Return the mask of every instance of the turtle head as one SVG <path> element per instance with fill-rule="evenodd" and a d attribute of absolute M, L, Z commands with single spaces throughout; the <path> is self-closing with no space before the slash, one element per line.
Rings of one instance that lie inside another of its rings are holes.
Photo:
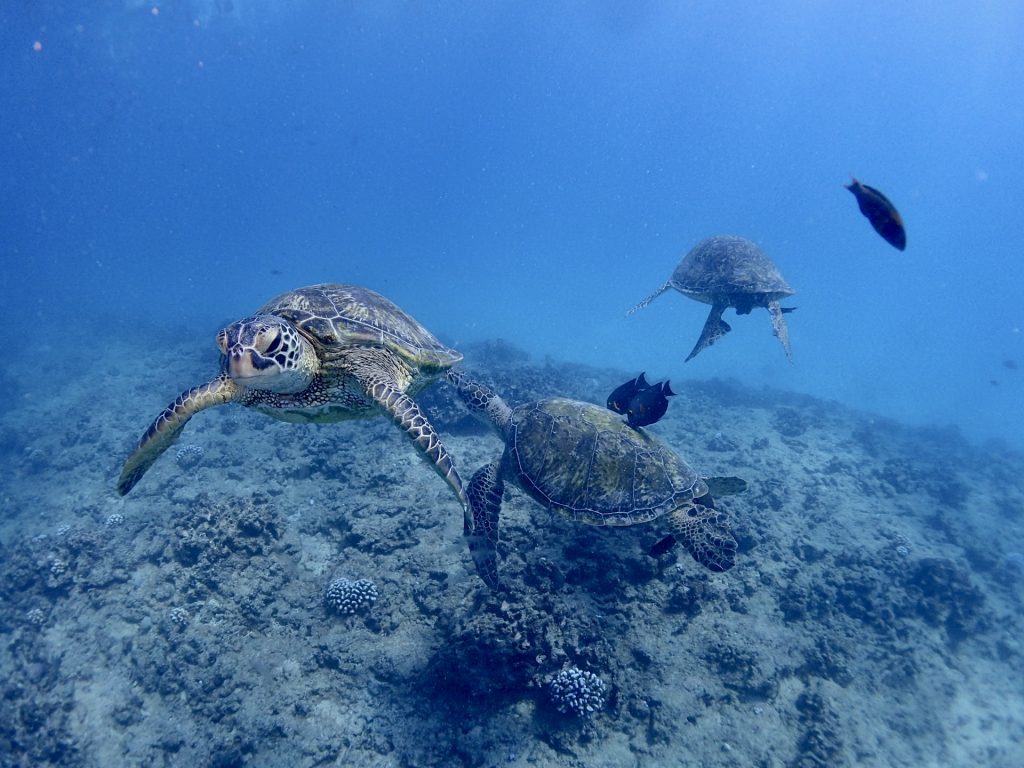
<path fill-rule="evenodd" d="M 293 325 L 278 317 L 270 315 L 257 315 L 239 321 L 224 328 L 218 333 L 217 342 L 223 357 L 224 370 L 234 381 L 244 387 L 280 393 L 299 393 L 307 388 L 319 369 L 319 360 L 313 345 Z"/>

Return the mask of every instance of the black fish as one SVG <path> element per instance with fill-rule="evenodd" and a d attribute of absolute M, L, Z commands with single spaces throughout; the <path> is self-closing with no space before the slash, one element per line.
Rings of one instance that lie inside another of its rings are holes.
<path fill-rule="evenodd" d="M 669 551 L 676 545 L 677 541 L 674 535 L 668 534 L 653 545 L 650 548 L 648 552 L 649 556 L 657 558 Z"/>
<path fill-rule="evenodd" d="M 666 413 L 668 406 L 667 397 L 675 395 L 670 388 L 669 381 L 660 384 L 656 384 L 638 392 L 629 403 L 626 413 L 628 425 L 634 428 L 650 425 L 658 421 Z"/>
<path fill-rule="evenodd" d="M 902 252 L 906 246 L 906 237 L 904 225 L 900 215 L 892 203 L 878 190 L 863 184 L 853 177 L 851 184 L 844 186 L 853 193 L 857 200 L 860 212 L 867 218 L 875 230 L 891 245 Z"/>
<path fill-rule="evenodd" d="M 609 396 L 607 402 L 607 408 L 614 412 L 622 414 L 626 413 L 630 402 L 637 393 L 650 387 L 642 372 L 636 379 L 633 379 L 617 387 Z"/>

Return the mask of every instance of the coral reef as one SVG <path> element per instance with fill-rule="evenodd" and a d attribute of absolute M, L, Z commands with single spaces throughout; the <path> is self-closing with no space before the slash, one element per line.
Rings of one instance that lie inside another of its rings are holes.
<path fill-rule="evenodd" d="M 174 455 L 175 461 L 180 468 L 186 471 L 197 467 L 202 462 L 205 452 L 201 446 L 194 444 L 185 444 L 178 448 Z"/>
<path fill-rule="evenodd" d="M 1024 488 L 1024 456 L 969 444 L 942 430 L 918 430 L 823 402 L 726 381 L 681 381 L 668 416 L 650 428 L 707 475 L 739 475 L 749 482 L 748 491 L 718 499 L 734 521 L 740 548 L 735 568 L 724 574 L 703 573 L 685 559 L 647 554 L 665 532 L 657 523 L 621 529 L 586 527 L 558 517 L 511 490 L 504 501 L 500 539 L 508 590 L 491 594 L 477 579 L 462 534 L 462 512 L 430 469 L 414 459 L 384 420 L 327 425 L 279 425 L 236 408 L 194 419 L 187 429 L 217 457 L 217 472 L 178 475 L 160 491 L 116 498 L 110 462 L 96 460 L 97 444 L 123 447 L 128 430 L 117 414 L 90 424 L 94 441 L 22 437 L 46 422 L 35 401 L 0 415 L 0 431 L 24 444 L 7 466 L 0 531 L 0 764 L 49 766 L 106 765 L 348 765 L 555 766 L 676 764 L 777 766 L 973 764 L 1017 768 L 1024 733 L 1019 682 L 1024 671 Z M 496 342 L 466 356 L 487 381 L 514 402 L 560 393 L 598 403 L 631 373 L 526 358 L 521 350 Z M 498 453 L 498 441 L 481 428 L 444 435 L 464 477 Z M 437 426 L 445 430 L 466 414 L 455 401 L 435 415 L 450 393 L 440 384 L 416 396 Z M 328 597 L 339 562 L 350 577 Z M 78 403 L 95 403 L 94 382 Z"/>
<path fill-rule="evenodd" d="M 175 522 L 176 537 L 173 543 L 174 558 L 183 566 L 196 566 L 203 569 L 236 553 L 253 556 L 265 554 L 271 544 L 280 537 L 279 517 L 275 510 L 261 497 L 240 498 L 236 497 L 214 498 L 207 494 L 201 494 Z"/>

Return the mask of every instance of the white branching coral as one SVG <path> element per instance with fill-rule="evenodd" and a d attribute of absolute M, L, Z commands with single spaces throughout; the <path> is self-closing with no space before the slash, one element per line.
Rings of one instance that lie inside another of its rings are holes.
<path fill-rule="evenodd" d="M 605 684 L 597 675 L 574 666 L 567 666 L 557 673 L 548 684 L 552 701 L 560 713 L 574 715 L 581 718 L 588 718 L 605 706 Z"/>

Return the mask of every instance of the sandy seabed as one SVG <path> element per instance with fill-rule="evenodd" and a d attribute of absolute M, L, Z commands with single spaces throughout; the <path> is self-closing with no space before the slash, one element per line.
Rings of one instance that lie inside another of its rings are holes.
<path fill-rule="evenodd" d="M 151 419 L 180 391 L 211 376 L 217 359 L 170 336 L 143 353 L 130 341 L 51 356 L 45 382 L 29 362 L 7 365 L 1 382 L 14 404 L 0 415 L 0 451 L 5 469 L 0 497 L 0 764 L 7 766 L 628 766 L 1024 766 L 1024 457 L 997 444 L 972 445 L 951 428 L 913 428 L 821 400 L 724 381 L 678 381 L 668 416 L 651 428 L 704 474 L 740 475 L 748 491 L 723 499 L 741 548 L 732 571 L 712 575 L 680 551 L 656 560 L 646 552 L 667 531 L 654 524 L 605 530 L 566 522 L 515 490 L 505 497 L 501 552 L 509 593 L 495 596 L 476 577 L 462 537 L 462 514 L 449 489 L 416 455 L 405 437 L 384 418 L 319 426 L 290 425 L 232 406 L 201 413 L 125 500 L 113 490 L 120 464 Z M 496 341 L 467 350 L 466 366 L 498 389 L 512 405 L 553 394 L 602 403 L 610 390 L 634 373 L 527 359 L 524 353 Z M 468 417 L 442 383 L 420 398 L 466 477 L 501 453 L 500 440 Z M 588 718 L 558 711 L 549 684 L 561 669 L 590 671 L 604 682 L 602 706 Z M 346 616 L 327 609 L 324 589 L 337 578 L 372 581 L 378 598 Z"/>

